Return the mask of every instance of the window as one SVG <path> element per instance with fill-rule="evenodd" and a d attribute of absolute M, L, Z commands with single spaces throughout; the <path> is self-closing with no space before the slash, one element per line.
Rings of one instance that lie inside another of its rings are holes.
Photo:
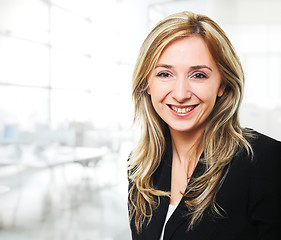
<path fill-rule="evenodd" d="M 92 96 L 90 88 L 93 84 L 93 72 L 91 44 L 93 44 L 92 40 L 93 26 L 89 13 L 89 0 L 78 1 L 16 0 L 2 0 L 0 11 L 0 90 L 1 94 L 0 109 L 0 130 L 12 122 L 22 129 L 27 130 L 32 130 L 36 124 L 45 124 L 53 128 L 66 119 L 70 121 L 85 121 L 90 119 L 87 113 Z"/>

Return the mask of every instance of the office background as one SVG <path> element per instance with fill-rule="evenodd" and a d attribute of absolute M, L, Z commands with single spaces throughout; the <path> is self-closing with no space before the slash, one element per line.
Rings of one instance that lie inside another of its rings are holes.
<path fill-rule="evenodd" d="M 241 111 L 241 121 L 243 126 L 250 127 L 277 139 L 281 139 L 281 1 L 277 0 L 0 0 L 0 238 L 9 240 L 38 239 L 97 239 L 101 240 L 122 239 L 130 239 L 127 216 L 126 201 L 127 182 L 126 177 L 126 163 L 127 157 L 138 135 L 138 129 L 132 128 L 133 110 L 131 95 L 131 74 L 140 45 L 149 31 L 156 22 L 171 13 L 186 10 L 204 14 L 212 18 L 223 28 L 233 44 L 242 62 L 246 78 L 246 86 L 244 99 Z"/>

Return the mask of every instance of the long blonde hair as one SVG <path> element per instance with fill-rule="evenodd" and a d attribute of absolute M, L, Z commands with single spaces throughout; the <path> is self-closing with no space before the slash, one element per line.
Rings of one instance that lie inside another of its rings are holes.
<path fill-rule="evenodd" d="M 141 47 L 136 63 L 133 75 L 133 98 L 135 106 L 135 121 L 139 121 L 141 128 L 141 135 L 137 145 L 131 154 L 128 163 L 128 170 L 130 186 L 129 191 L 129 211 L 130 219 L 135 225 L 138 232 L 142 232 L 142 227 L 145 222 L 149 224 L 154 210 L 158 207 L 160 196 L 169 196 L 169 193 L 153 188 L 152 177 L 159 165 L 165 149 L 165 134 L 167 130 L 167 126 L 154 110 L 150 97 L 147 92 L 148 84 L 147 77 L 154 68 L 162 51 L 168 44 L 177 39 L 194 35 L 199 36 L 205 41 L 214 60 L 218 66 L 225 89 L 224 93 L 216 102 L 213 110 L 208 118 L 202 141 L 204 150 L 204 160 L 206 167 L 204 174 L 188 185 L 185 195 L 192 196 L 191 200 L 186 200 L 187 212 L 191 217 L 188 230 L 193 228 L 195 224 L 199 222 L 206 208 L 210 206 L 213 212 L 220 214 L 215 202 L 215 195 L 226 173 L 226 169 L 239 147 L 244 147 L 250 155 L 251 147 L 247 140 L 252 136 L 251 132 L 242 128 L 239 123 L 238 112 L 243 95 L 244 81 L 244 74 L 240 61 L 224 31 L 211 19 L 205 16 L 185 11 L 171 15 L 159 22 L 149 34 Z"/>

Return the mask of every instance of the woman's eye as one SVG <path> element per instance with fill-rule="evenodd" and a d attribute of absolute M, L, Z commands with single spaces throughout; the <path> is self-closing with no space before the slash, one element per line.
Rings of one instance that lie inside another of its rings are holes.
<path fill-rule="evenodd" d="M 207 77 L 205 74 L 201 73 L 196 73 L 191 77 L 194 78 L 200 79 L 207 78 Z"/>
<path fill-rule="evenodd" d="M 169 73 L 165 72 L 161 72 L 159 73 L 155 76 L 166 78 L 171 76 Z"/>

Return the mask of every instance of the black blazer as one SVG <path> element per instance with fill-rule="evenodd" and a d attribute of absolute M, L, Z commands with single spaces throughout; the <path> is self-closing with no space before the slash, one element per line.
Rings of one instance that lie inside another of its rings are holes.
<path fill-rule="evenodd" d="M 188 218 L 183 214 L 187 212 L 184 202 L 185 196 L 181 201 L 176 209 L 166 224 L 164 235 L 164 240 L 254 240 L 261 239 L 268 240 L 281 239 L 281 200 L 280 196 L 281 188 L 281 142 L 275 140 L 259 133 L 255 132 L 257 138 L 253 139 L 251 143 L 254 153 L 254 157 L 252 161 L 245 152 L 241 152 L 234 157 L 230 166 L 229 171 L 223 183 L 219 189 L 216 196 L 216 202 L 225 210 L 227 214 L 225 218 L 217 218 L 210 214 L 204 214 L 203 219 L 195 226 L 193 230 L 187 232 L 187 226 Z M 169 198 L 165 197 L 161 197 L 160 204 L 155 212 L 149 225 L 143 228 L 142 233 L 138 235 L 132 220 L 130 224 L 132 236 L 132 240 L 159 240 L 166 216 L 169 203 Z M 160 165 L 153 176 L 153 181 L 156 188 L 170 192 L 171 180 L 171 172 L 172 154 L 171 139 L 167 140 L 167 148 Z M 193 174 L 192 178 L 202 174 L 203 166 L 199 161 Z"/>

